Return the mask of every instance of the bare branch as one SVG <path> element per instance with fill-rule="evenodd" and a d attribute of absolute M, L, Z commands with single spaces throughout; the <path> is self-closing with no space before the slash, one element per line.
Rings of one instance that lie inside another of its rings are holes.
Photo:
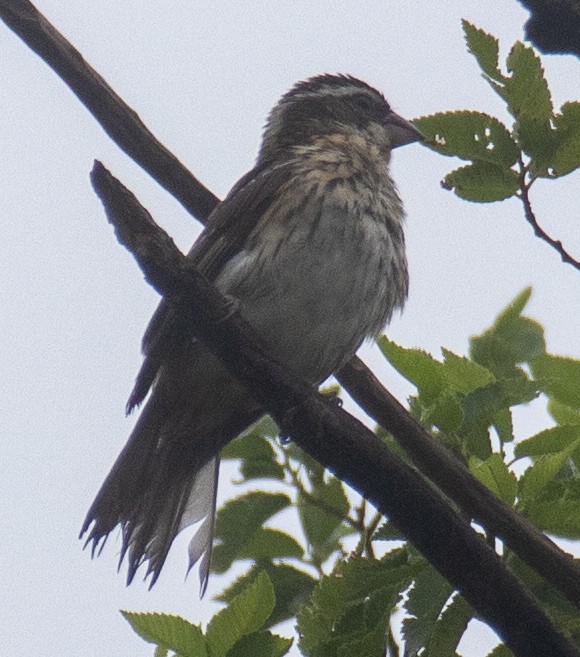
<path fill-rule="evenodd" d="M 525 182 L 525 172 L 520 179 L 520 191 L 518 196 L 522 202 L 524 208 L 525 218 L 532 227 L 536 236 L 545 241 L 559 253 L 563 262 L 571 265 L 580 271 L 580 262 L 572 257 L 563 246 L 561 241 L 556 240 L 547 234 L 538 223 L 532 208 L 529 196 L 529 190 L 530 186 Z"/>
<path fill-rule="evenodd" d="M 296 443 L 322 464 L 368 499 L 399 528 L 445 578 L 455 586 L 483 619 L 496 629 L 507 645 L 519 657 L 579 656 L 580 652 L 558 631 L 530 594 L 472 528 L 416 470 L 390 452 L 379 438 L 360 422 L 289 373 L 261 349 L 259 339 L 237 312 L 228 314 L 229 304 L 204 277 L 192 269 L 188 261 L 135 198 L 100 163 L 96 163 L 91 178 L 121 243 L 130 250 L 154 287 L 185 316 L 195 335 L 220 358 L 231 373 L 250 389 L 256 398 L 275 418 L 285 435 L 290 435 Z"/>

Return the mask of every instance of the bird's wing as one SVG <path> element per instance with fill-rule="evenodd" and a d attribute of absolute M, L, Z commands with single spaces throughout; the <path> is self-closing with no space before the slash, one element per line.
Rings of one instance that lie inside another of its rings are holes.
<path fill-rule="evenodd" d="M 276 167 L 256 167 L 238 181 L 224 201 L 217 206 L 210 216 L 206 227 L 187 255 L 195 267 L 213 281 L 227 262 L 244 247 L 245 242 L 261 217 L 277 196 L 281 187 L 292 177 L 291 163 L 286 163 Z M 145 397 L 154 381 L 163 362 L 190 337 L 186 323 L 181 321 L 171 304 L 162 299 L 146 330 L 143 340 L 144 360 L 127 404 L 127 412 L 131 412 Z"/>

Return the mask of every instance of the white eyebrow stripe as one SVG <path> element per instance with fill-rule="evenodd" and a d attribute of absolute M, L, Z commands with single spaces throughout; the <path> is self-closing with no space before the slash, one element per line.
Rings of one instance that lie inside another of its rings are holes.
<path fill-rule="evenodd" d="M 353 85 L 336 86 L 332 84 L 326 84 L 321 86 L 317 89 L 294 93 L 288 99 L 315 97 L 322 95 L 326 96 L 331 95 L 336 97 L 357 95 L 363 93 L 373 98 L 380 96 L 377 92 L 367 88 Z"/>

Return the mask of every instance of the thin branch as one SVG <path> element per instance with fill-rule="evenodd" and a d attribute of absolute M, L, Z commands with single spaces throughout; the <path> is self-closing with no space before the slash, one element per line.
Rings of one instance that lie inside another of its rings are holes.
<path fill-rule="evenodd" d="M 524 212 L 526 220 L 532 227 L 535 235 L 546 242 L 558 252 L 563 262 L 571 265 L 575 268 L 580 271 L 580 261 L 576 260 L 564 247 L 561 241 L 553 238 L 538 224 L 537 220 L 532 208 L 529 196 L 530 185 L 525 181 L 525 172 L 520 178 L 520 189 L 518 196 L 522 202 L 524 208 Z"/>
<path fill-rule="evenodd" d="M 551 541 L 506 504 L 497 498 L 451 456 L 431 438 L 381 385 L 361 361 L 356 359 L 340 372 L 342 385 L 366 411 L 388 430 L 403 447 L 417 466 L 460 507 L 492 532 L 501 537 L 519 557 L 567 596 L 576 606 L 580 606 L 580 570 L 572 560 Z M 218 201 L 148 130 L 139 119 L 136 113 L 123 102 L 99 75 L 85 63 L 81 56 L 27 0 L 0 0 L 0 16 L 15 33 L 48 63 L 82 101 L 116 143 L 126 152 L 130 152 L 124 134 L 133 135 L 131 142 L 144 145 L 135 150 L 130 155 L 195 216 L 203 222 Z"/>
<path fill-rule="evenodd" d="M 369 500 L 398 527 L 444 577 L 458 589 L 480 617 L 496 629 L 507 645 L 519 657 L 580 657 L 580 652 L 555 627 L 527 590 L 472 528 L 416 470 L 390 452 L 382 441 L 359 421 L 291 374 L 265 353 L 252 329 L 204 277 L 190 267 L 190 263 L 138 202 L 100 163 L 96 163 L 91 178 L 119 240 L 134 255 L 149 282 L 185 317 L 193 332 L 253 394 L 278 423 L 282 431 L 313 457 Z"/>

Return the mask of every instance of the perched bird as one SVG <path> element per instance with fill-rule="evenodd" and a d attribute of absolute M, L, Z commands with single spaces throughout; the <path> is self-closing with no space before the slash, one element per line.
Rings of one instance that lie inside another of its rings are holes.
<path fill-rule="evenodd" d="M 270 112 L 255 167 L 239 181 L 214 211 L 188 257 L 224 294 L 233 299 L 242 316 L 253 326 L 273 356 L 290 370 L 316 386 L 338 369 L 354 354 L 366 337 L 376 337 L 407 297 L 408 279 L 403 230 L 404 210 L 389 170 L 392 149 L 422 139 L 418 130 L 392 110 L 382 94 L 364 82 L 346 75 L 321 75 L 295 84 Z M 174 538 L 183 528 L 205 519 L 189 545 L 190 569 L 199 559 L 202 594 L 207 583 L 210 564 L 220 449 L 263 415 L 264 410 L 208 349 L 189 336 L 186 326 L 170 305 L 162 301 L 151 321 L 143 340 L 144 361 L 128 403 L 129 412 L 152 392 L 131 435 L 88 512 L 82 531 L 95 552 L 117 525 L 123 530 L 120 564 L 127 555 L 129 584 L 141 564 L 148 562 L 146 576 L 152 575 L 151 586 L 157 580 Z"/>

